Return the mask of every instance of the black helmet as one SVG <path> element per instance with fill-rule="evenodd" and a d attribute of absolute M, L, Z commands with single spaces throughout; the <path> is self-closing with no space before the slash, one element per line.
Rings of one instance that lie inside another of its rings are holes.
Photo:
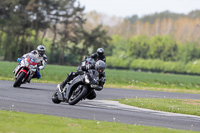
<path fill-rule="evenodd" d="M 100 60 L 98 60 L 95 64 L 95 69 L 100 73 L 102 73 L 105 69 L 106 65 L 104 61 Z"/>
<path fill-rule="evenodd" d="M 39 45 L 37 48 L 37 50 L 39 54 L 39 55 L 43 56 L 43 54 L 44 54 L 46 49 L 43 45 Z"/>
<path fill-rule="evenodd" d="M 102 48 L 98 48 L 97 51 L 98 56 L 99 55 L 103 55 L 104 53 L 104 49 Z"/>

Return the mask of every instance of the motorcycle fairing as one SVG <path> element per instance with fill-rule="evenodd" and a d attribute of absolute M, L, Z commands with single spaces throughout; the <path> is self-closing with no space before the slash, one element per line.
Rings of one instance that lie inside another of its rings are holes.
<path fill-rule="evenodd" d="M 67 89 L 65 94 L 65 98 L 68 100 L 71 94 L 74 90 L 75 89 L 79 86 L 77 85 L 82 85 L 83 83 L 83 75 L 79 75 L 73 79 L 71 83 Z"/>

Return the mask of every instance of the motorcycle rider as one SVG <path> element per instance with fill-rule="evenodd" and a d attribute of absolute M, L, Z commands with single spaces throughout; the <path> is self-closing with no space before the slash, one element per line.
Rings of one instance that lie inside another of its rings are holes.
<path fill-rule="evenodd" d="M 99 83 L 95 88 L 95 90 L 100 91 L 103 89 L 103 85 L 105 84 L 106 79 L 105 72 L 104 71 L 106 66 L 104 61 L 100 60 L 98 60 L 95 64 L 95 68 L 99 73 L 99 79 L 100 79 Z M 86 98 L 91 100 L 95 98 L 96 98 L 96 94 L 94 90 L 86 97 Z"/>
<path fill-rule="evenodd" d="M 44 69 L 47 62 L 47 56 L 45 54 L 46 49 L 44 45 L 43 46 L 42 44 L 38 46 L 37 49 L 30 52 L 32 54 L 36 55 L 36 57 L 40 60 L 40 64 L 39 62 L 37 70 L 35 74 L 32 78 L 35 78 L 40 79 L 41 77 L 40 70 L 43 70 Z M 20 58 L 19 58 L 16 60 L 20 63 L 22 59 L 23 59 L 30 53 L 28 53 L 26 54 L 25 54 Z M 30 80 L 31 80 L 30 78 L 27 82 L 31 83 L 30 82 Z M 15 72 L 16 68 L 15 70 L 12 72 Z"/>
<path fill-rule="evenodd" d="M 84 66 L 78 66 L 77 71 L 78 72 L 73 72 L 69 73 L 67 78 L 60 84 L 58 84 L 57 88 L 59 88 L 59 91 L 60 89 L 62 93 L 64 87 L 67 83 L 68 82 L 70 81 L 77 76 L 83 71 L 87 71 L 87 69 L 95 68 L 94 67 L 94 63 L 92 66 L 91 64 L 87 66 L 86 65 Z M 106 58 L 104 54 L 104 49 L 102 48 L 98 48 L 95 54 L 94 52 L 90 57 L 94 59 L 96 61 L 101 60 L 105 62 L 106 62 Z M 104 75 L 105 77 L 105 74 Z"/>
<path fill-rule="evenodd" d="M 59 83 L 57 87 L 61 93 L 63 93 L 63 89 L 66 84 L 70 81 L 72 80 L 77 76 L 82 73 L 84 72 L 82 71 L 88 71 L 90 69 L 96 69 L 99 73 L 99 84 L 95 87 L 97 91 L 101 91 L 103 88 L 103 86 L 106 80 L 105 72 L 104 71 L 106 66 L 104 61 L 100 60 L 99 59 L 96 63 L 92 64 L 87 64 L 83 66 L 78 67 L 78 68 L 77 72 L 70 72 L 72 73 L 68 74 L 68 76 L 60 85 Z M 96 97 L 96 93 L 94 91 L 90 93 L 91 94 L 86 97 L 89 99 L 94 99 Z"/>
<path fill-rule="evenodd" d="M 94 59 L 96 61 L 101 60 L 105 62 L 106 62 L 106 58 L 104 54 L 104 49 L 102 48 L 98 48 L 95 54 L 94 52 L 90 57 Z"/>

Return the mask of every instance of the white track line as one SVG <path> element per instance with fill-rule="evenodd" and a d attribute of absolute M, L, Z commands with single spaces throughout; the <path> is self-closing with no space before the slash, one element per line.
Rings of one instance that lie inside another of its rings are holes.
<path fill-rule="evenodd" d="M 200 120 L 200 116 L 191 115 L 185 114 L 175 113 L 169 112 L 159 111 L 148 109 L 141 108 L 128 105 L 122 104 L 117 101 L 101 100 L 84 100 L 86 101 L 81 101 L 88 104 L 88 105 L 83 104 L 85 105 L 83 106 L 92 106 L 90 105 L 95 106 L 106 107 L 112 109 L 117 109 L 127 111 L 139 112 L 143 111 L 144 112 L 148 112 L 152 113 L 156 115 L 170 116 L 174 117 L 172 116 L 186 117 L 195 119 Z"/>

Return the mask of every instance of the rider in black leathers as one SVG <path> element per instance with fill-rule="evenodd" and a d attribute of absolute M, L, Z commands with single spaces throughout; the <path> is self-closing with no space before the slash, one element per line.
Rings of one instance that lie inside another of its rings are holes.
<path fill-rule="evenodd" d="M 59 83 L 57 87 L 61 93 L 63 93 L 63 89 L 66 84 L 70 81 L 72 80 L 77 76 L 82 73 L 84 72 L 82 71 L 88 71 L 90 69 L 96 69 L 99 73 L 99 83 L 97 87 L 99 89 L 95 89 L 95 90 L 100 91 L 103 89 L 103 86 L 106 80 L 105 71 L 104 73 L 105 67 L 105 62 L 104 62 L 101 60 L 98 61 L 94 64 L 96 65 L 88 64 L 84 66 L 78 67 L 78 68 L 77 72 L 71 72 L 65 80 L 60 84 Z M 96 98 L 96 93 L 94 91 L 94 89 L 86 98 L 88 99 L 92 99 Z"/>
<path fill-rule="evenodd" d="M 105 84 L 106 78 L 104 70 L 105 68 L 105 63 L 106 59 L 104 55 L 104 51 L 103 48 L 98 48 L 97 51 L 97 53 L 92 54 L 91 57 L 92 58 L 96 61 L 98 61 L 94 64 L 87 64 L 82 66 L 78 66 L 77 71 L 78 72 L 73 72 L 69 73 L 67 78 L 60 84 L 58 84 L 57 88 L 59 89 L 62 94 L 63 90 L 63 89 L 67 83 L 73 79 L 80 74 L 84 72 L 82 71 L 86 71 L 90 69 L 95 69 L 98 71 L 99 71 L 99 80 L 100 78 L 99 85 L 99 91 L 103 89 L 103 85 Z M 96 97 L 96 93 L 94 92 L 90 93 L 87 98 L 90 99 L 94 99 Z M 104 69 L 102 70 L 98 70 L 97 69 L 102 68 L 104 67 Z"/>
<path fill-rule="evenodd" d="M 105 62 L 106 64 L 106 58 L 104 54 L 104 49 L 102 48 L 98 48 L 96 53 L 93 53 L 90 57 L 94 59 L 96 61 L 101 60 Z"/>

